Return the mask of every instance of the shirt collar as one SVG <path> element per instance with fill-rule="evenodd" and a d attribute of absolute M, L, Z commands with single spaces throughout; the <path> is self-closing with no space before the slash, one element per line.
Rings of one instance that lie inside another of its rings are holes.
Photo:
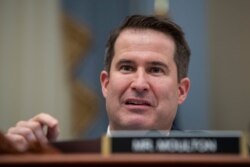
<path fill-rule="evenodd" d="M 148 131 L 148 132 L 144 134 L 148 134 L 153 133 L 151 134 L 156 133 L 157 135 L 157 132 L 159 136 L 160 135 L 169 136 L 170 132 L 168 131 L 150 131 L 152 132 Z M 108 124 L 106 135 L 110 137 L 112 136 L 111 133 L 110 127 Z"/>

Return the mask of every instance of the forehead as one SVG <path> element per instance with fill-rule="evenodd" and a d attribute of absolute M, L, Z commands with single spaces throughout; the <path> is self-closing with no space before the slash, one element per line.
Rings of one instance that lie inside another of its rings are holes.
<path fill-rule="evenodd" d="M 175 51 L 175 43 L 172 37 L 171 36 L 155 30 L 149 29 L 126 29 L 121 32 L 116 41 L 114 48 L 114 58 L 125 54 L 128 53 L 136 54 L 137 53 L 144 54 L 148 54 L 152 53 L 157 54 L 164 55 L 164 57 L 169 57 L 173 58 Z"/>

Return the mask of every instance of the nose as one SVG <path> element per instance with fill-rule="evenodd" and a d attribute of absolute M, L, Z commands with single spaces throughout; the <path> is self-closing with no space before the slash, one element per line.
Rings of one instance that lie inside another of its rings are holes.
<path fill-rule="evenodd" d="M 131 84 L 131 88 L 138 93 L 142 93 L 148 91 L 149 87 L 148 77 L 147 76 L 146 72 L 142 69 L 138 69 L 135 74 L 133 81 Z"/>

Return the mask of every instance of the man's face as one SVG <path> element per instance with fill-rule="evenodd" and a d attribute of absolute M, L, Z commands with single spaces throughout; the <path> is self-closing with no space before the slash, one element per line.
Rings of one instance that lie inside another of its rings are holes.
<path fill-rule="evenodd" d="M 175 45 L 174 41 L 171 36 L 168 36 L 160 32 L 148 29 L 144 30 L 127 29 L 122 31 L 115 44 L 114 50 L 115 54 L 111 65 L 110 72 L 102 71 L 100 77 L 103 95 L 106 99 L 106 107 L 109 119 L 109 125 L 111 130 L 148 130 L 152 129 L 165 130 L 170 130 L 175 117 L 178 105 L 182 103 L 185 99 L 189 90 L 190 82 L 188 78 L 183 78 L 179 83 L 177 77 L 177 68 L 174 61 Z"/>

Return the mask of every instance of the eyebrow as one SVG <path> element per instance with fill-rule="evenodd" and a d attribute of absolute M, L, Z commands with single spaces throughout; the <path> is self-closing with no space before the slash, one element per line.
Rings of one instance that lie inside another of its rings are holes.
<path fill-rule="evenodd" d="M 121 61 L 120 59 L 116 65 L 118 67 L 122 64 L 133 64 L 135 63 L 131 60 L 125 59 L 121 59 Z"/>

